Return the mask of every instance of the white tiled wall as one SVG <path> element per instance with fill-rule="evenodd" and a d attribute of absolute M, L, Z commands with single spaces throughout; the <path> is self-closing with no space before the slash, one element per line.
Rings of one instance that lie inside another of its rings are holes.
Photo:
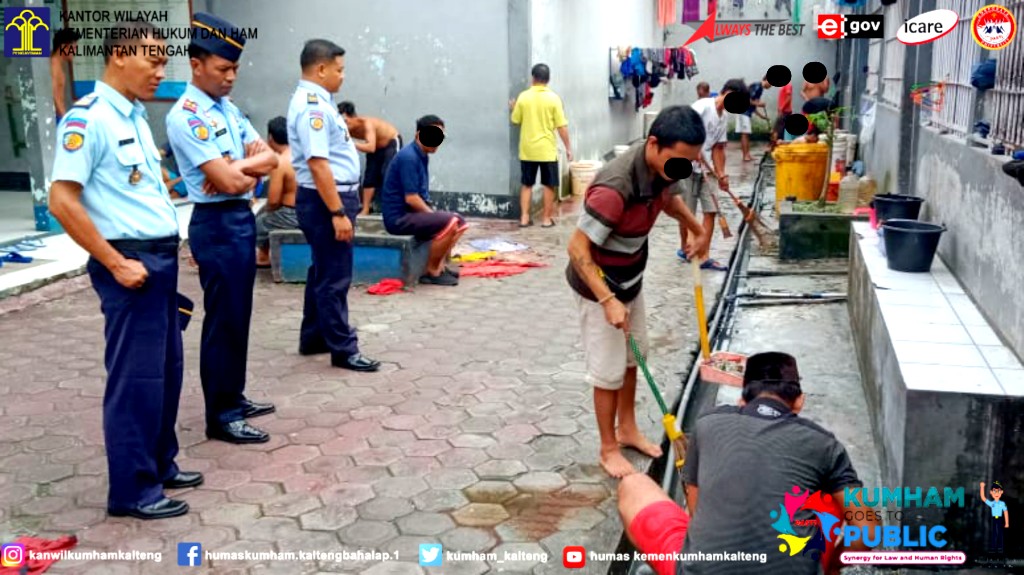
<path fill-rule="evenodd" d="M 853 228 L 871 280 L 908 389 L 1015 396 L 1024 396 L 1024 366 L 1011 350 L 1004 345 L 946 266 L 936 257 L 929 273 L 906 273 L 890 270 L 879 246 L 880 238 L 867 222 L 853 222 Z"/>

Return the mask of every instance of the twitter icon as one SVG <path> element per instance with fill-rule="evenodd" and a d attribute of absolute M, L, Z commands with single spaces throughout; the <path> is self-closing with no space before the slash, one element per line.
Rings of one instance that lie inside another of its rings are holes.
<path fill-rule="evenodd" d="M 438 567 L 442 565 L 442 545 L 438 544 L 420 544 L 419 549 L 419 564 L 422 566 L 433 566 Z"/>

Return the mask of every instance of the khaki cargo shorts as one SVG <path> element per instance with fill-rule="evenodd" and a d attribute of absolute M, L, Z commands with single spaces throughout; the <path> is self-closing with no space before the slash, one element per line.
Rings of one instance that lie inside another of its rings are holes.
<path fill-rule="evenodd" d="M 578 294 L 574 294 L 579 312 L 581 339 L 585 355 L 586 374 L 585 381 L 596 388 L 615 391 L 621 388 L 627 367 L 637 367 L 624 330 L 617 329 L 607 322 L 602 305 L 584 298 Z M 637 342 L 642 354 L 646 355 L 648 348 L 648 338 L 643 291 L 633 300 L 625 305 L 629 313 L 629 322 L 630 332 Z"/>

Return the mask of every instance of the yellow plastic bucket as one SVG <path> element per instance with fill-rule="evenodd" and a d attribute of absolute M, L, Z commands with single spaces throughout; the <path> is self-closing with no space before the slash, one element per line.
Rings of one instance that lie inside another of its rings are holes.
<path fill-rule="evenodd" d="M 597 161 L 578 161 L 570 164 L 570 171 L 572 179 L 572 187 L 574 195 L 581 196 L 584 194 L 598 172 L 603 166 L 603 162 Z"/>
<path fill-rule="evenodd" d="M 777 147 L 773 154 L 776 165 L 776 212 L 778 212 L 780 203 L 788 196 L 796 196 L 798 200 L 816 200 L 820 195 L 828 169 L 827 170 L 828 145 L 820 142 L 782 145 Z"/>

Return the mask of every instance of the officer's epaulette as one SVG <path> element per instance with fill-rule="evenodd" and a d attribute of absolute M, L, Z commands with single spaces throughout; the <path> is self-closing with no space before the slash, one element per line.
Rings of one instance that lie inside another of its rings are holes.
<path fill-rule="evenodd" d="M 71 107 L 74 108 L 81 108 L 88 109 L 95 103 L 97 99 L 97 95 L 94 93 L 87 95 L 75 102 Z"/>
<path fill-rule="evenodd" d="M 310 104 L 314 104 L 318 103 L 318 95 L 312 92 L 308 92 L 310 93 L 307 93 L 307 103 Z"/>
<path fill-rule="evenodd" d="M 182 109 L 193 113 L 197 112 L 198 107 L 196 102 L 189 99 L 185 99 L 182 105 Z"/>

